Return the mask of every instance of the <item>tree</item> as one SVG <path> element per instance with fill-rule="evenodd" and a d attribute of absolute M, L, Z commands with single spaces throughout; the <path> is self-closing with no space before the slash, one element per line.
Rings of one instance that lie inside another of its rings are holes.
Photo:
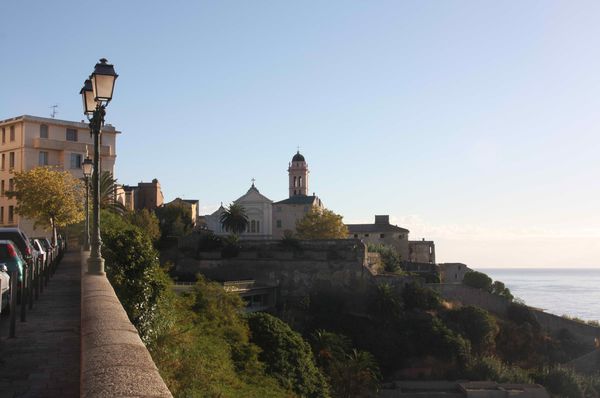
<path fill-rule="evenodd" d="M 126 212 L 124 205 L 116 200 L 116 180 L 111 172 L 104 170 L 99 176 L 100 208 L 119 214 L 122 214 Z M 93 192 L 92 179 L 89 179 L 90 188 L 90 192 Z"/>
<path fill-rule="evenodd" d="M 470 340 L 473 349 L 476 353 L 481 354 L 493 353 L 495 346 L 495 338 L 499 331 L 499 328 L 495 318 L 487 311 L 481 308 L 474 306 L 465 306 L 456 310 L 447 312 L 447 317 L 456 330 L 462 335 Z"/>
<path fill-rule="evenodd" d="M 227 208 L 221 213 L 219 221 L 220 221 L 226 231 L 233 233 L 234 235 L 238 235 L 246 230 L 249 222 L 247 214 L 245 209 L 242 205 L 235 203 L 231 203 L 229 207 Z"/>
<path fill-rule="evenodd" d="M 313 357 L 310 346 L 299 334 L 291 329 L 285 322 L 265 313 L 255 313 L 248 316 L 248 321 L 253 342 L 263 350 L 258 357 L 266 366 L 267 373 L 276 378 L 282 387 L 293 391 L 303 397 L 328 397 L 329 393 L 327 384 L 322 374 L 316 366 Z"/>
<path fill-rule="evenodd" d="M 317 358 L 317 364 L 327 376 L 331 385 L 332 395 L 337 398 L 363 397 L 376 390 L 379 378 L 379 366 L 370 352 L 351 349 L 351 340 L 346 336 L 318 329 L 312 336 L 312 342 L 313 350 Z"/>
<path fill-rule="evenodd" d="M 160 207 L 155 210 L 156 215 L 159 221 L 162 239 L 172 236 L 180 237 L 189 233 L 193 227 L 191 216 L 191 209 L 188 207 L 180 203 L 172 203 Z"/>
<path fill-rule="evenodd" d="M 16 213 L 27 218 L 34 219 L 34 226 L 51 227 L 54 241 L 56 241 L 56 229 L 76 223 L 84 219 L 83 201 L 84 195 L 84 184 L 66 171 L 60 171 L 47 167 L 37 167 L 28 171 L 14 173 L 14 190 L 7 192 L 7 196 L 17 200 Z"/>
<path fill-rule="evenodd" d="M 481 289 L 488 292 L 491 292 L 492 280 L 489 276 L 481 272 L 475 271 L 470 271 L 465 274 L 463 281 L 463 284 L 474 288 Z"/>
<path fill-rule="evenodd" d="M 160 238 L 160 230 L 158 218 L 156 217 L 155 213 L 146 209 L 141 209 L 127 214 L 127 218 L 131 223 L 147 233 L 147 234 L 152 241 L 155 242 Z"/>
<path fill-rule="evenodd" d="M 312 207 L 303 218 L 297 221 L 296 226 L 296 231 L 299 238 L 304 239 L 343 239 L 348 237 L 348 230 L 346 226 L 342 221 L 342 216 L 336 214 L 332 211 L 327 209 L 323 209 L 316 207 Z"/>

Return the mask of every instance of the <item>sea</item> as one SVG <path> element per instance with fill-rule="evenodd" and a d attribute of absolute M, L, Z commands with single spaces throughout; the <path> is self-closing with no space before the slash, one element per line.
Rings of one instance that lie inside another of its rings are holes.
<path fill-rule="evenodd" d="M 503 282 L 511 291 L 514 296 L 524 301 L 527 305 L 545 310 L 546 312 L 562 316 L 576 317 L 588 321 L 600 321 L 600 268 L 594 269 L 570 269 L 564 268 L 560 269 L 538 268 L 480 268 L 476 270 L 485 273 L 493 279 Z"/>

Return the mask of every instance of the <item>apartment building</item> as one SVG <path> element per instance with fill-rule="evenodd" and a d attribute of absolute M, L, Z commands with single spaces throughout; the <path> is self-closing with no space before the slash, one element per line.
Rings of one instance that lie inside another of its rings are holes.
<path fill-rule="evenodd" d="M 33 222 L 18 216 L 14 211 L 16 201 L 7 197 L 5 192 L 13 188 L 13 175 L 15 171 L 26 171 L 39 166 L 53 166 L 70 172 L 77 178 L 83 178 L 81 165 L 88 149 L 91 158 L 93 154 L 93 139 L 90 134 L 88 124 L 84 122 L 77 122 L 26 115 L 0 120 L 0 227 L 17 226 L 24 229 L 26 233 L 38 235 L 45 234 L 46 231 L 34 231 Z M 106 124 L 102 130 L 100 151 L 101 171 L 107 170 L 114 173 L 114 169 L 116 157 L 116 138 L 119 133 L 112 125 Z"/>

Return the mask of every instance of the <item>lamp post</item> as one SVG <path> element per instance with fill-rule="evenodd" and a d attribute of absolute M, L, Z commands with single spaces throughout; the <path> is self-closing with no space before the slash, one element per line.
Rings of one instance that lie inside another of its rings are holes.
<path fill-rule="evenodd" d="M 90 132 L 94 139 L 94 151 L 92 180 L 93 192 L 93 220 L 90 257 L 87 259 L 88 265 L 88 274 L 105 275 L 104 268 L 104 260 L 101 255 L 101 241 L 99 220 L 100 206 L 99 174 L 100 170 L 99 163 L 99 137 L 104 124 L 105 108 L 112 99 L 115 81 L 118 76 L 115 72 L 113 64 L 108 64 L 106 59 L 102 58 L 95 66 L 94 70 L 89 79 L 85 80 L 84 85 L 80 92 L 82 96 L 84 108 L 84 114 L 88 117 L 90 129 Z"/>
<path fill-rule="evenodd" d="M 86 159 L 82 162 L 82 166 L 85 183 L 86 194 L 85 199 L 85 224 L 84 247 L 84 251 L 90 251 L 90 245 L 89 222 L 89 178 L 92 174 L 94 168 L 92 160 L 87 153 L 87 148 L 86 151 Z"/>

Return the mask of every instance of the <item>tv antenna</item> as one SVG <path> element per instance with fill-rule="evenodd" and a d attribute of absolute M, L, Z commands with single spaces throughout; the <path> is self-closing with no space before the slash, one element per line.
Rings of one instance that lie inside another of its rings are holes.
<path fill-rule="evenodd" d="M 50 116 L 53 118 L 55 118 L 56 114 L 58 114 L 57 110 L 58 106 L 58 105 L 54 104 L 56 105 L 53 105 L 49 108 L 52 108 L 52 112 Z"/>

